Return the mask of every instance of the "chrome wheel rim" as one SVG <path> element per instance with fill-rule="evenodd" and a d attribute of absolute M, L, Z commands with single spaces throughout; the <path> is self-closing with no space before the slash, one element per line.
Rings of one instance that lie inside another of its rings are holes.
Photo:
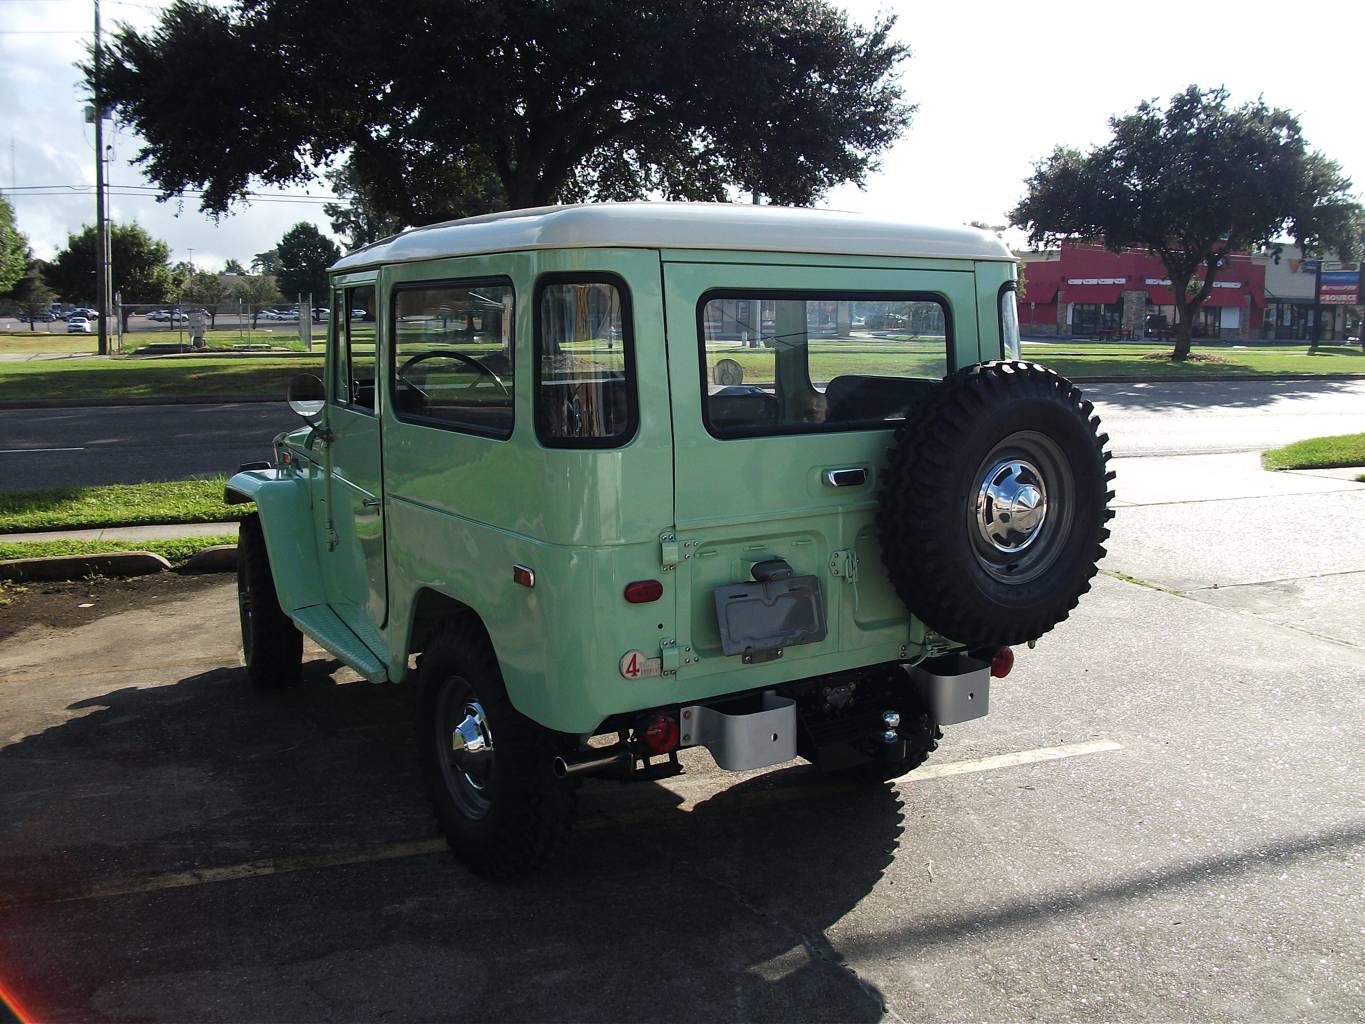
<path fill-rule="evenodd" d="M 486 713 L 469 684 L 463 677 L 453 676 L 444 682 L 436 720 L 436 742 L 446 788 L 464 816 L 475 819 L 484 817 L 492 807 L 495 762 L 493 737 Z"/>
<path fill-rule="evenodd" d="M 1044 574 L 1056 561 L 1064 549 L 1075 517 L 1075 488 L 1073 471 L 1058 445 L 1044 434 L 1023 430 L 1003 438 L 987 453 L 973 476 L 966 509 L 967 529 L 978 568 L 995 580 L 1016 585 L 1027 584 Z"/>

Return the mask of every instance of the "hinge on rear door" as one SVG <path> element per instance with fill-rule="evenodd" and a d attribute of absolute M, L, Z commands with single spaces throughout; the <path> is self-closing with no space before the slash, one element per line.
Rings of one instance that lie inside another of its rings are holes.
<path fill-rule="evenodd" d="M 670 533 L 665 533 L 660 536 L 661 550 L 661 570 L 666 572 L 674 569 L 679 563 L 681 555 L 681 546 L 674 534 Z"/>
<path fill-rule="evenodd" d="M 855 552 L 850 549 L 833 551 L 828 565 L 832 576 L 843 578 L 849 583 L 856 583 L 858 576 L 858 559 Z"/>
<path fill-rule="evenodd" d="M 664 640 L 660 645 L 662 664 L 662 674 L 667 675 L 675 675 L 683 663 L 683 648 L 679 647 L 674 640 Z"/>

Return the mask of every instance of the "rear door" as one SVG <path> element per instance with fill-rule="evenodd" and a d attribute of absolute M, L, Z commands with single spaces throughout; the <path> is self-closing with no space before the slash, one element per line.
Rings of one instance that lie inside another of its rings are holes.
<path fill-rule="evenodd" d="M 702 659 L 697 674 L 735 671 L 744 661 L 723 654 L 714 597 L 717 586 L 751 580 L 754 563 L 782 558 L 798 576 L 816 576 L 823 596 L 828 635 L 823 641 L 788 647 L 781 652 L 788 678 L 799 675 L 802 661 L 810 673 L 904 657 L 906 646 L 920 641 L 882 566 L 875 527 L 876 496 L 891 434 L 909 408 L 958 363 L 975 361 L 977 330 L 972 268 L 910 270 L 667 261 L 664 276 L 675 445 L 675 519 L 680 546 L 678 632 Z"/>

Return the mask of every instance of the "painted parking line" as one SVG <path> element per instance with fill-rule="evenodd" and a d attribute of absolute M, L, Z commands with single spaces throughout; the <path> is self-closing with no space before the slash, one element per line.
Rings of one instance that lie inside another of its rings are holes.
<path fill-rule="evenodd" d="M 0 450 L 0 454 L 21 454 L 36 453 L 59 452 L 84 451 L 85 447 L 57 447 L 53 448 L 38 448 L 18 449 Z"/>
<path fill-rule="evenodd" d="M 400 842 L 374 848 L 295 857 L 270 858 L 225 866 L 96 882 L 67 890 L 0 895 L 0 912 L 14 907 L 70 902 L 138 894 L 310 870 L 388 861 L 448 852 L 444 838 L 432 838 Z M 1122 750 L 1122 746 L 1110 740 L 1095 740 L 922 767 L 895 784 L 901 786 L 935 779 L 1028 766 L 1085 755 Z M 769 803 L 810 797 L 805 786 L 794 786 L 779 790 L 757 791 L 729 805 L 731 812 L 749 803 Z M 636 813 L 615 814 L 584 821 L 581 829 L 617 828 L 648 819 L 658 821 L 658 810 Z M 690 812 L 704 800 L 687 799 L 667 813 Z"/>

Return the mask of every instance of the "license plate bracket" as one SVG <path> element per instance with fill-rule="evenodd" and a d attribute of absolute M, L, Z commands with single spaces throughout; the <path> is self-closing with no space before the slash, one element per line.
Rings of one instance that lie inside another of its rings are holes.
<path fill-rule="evenodd" d="M 780 656 L 783 648 L 819 642 L 826 638 L 827 626 L 823 597 L 818 577 L 812 575 L 760 582 L 729 584 L 718 587 L 713 591 L 723 654 L 743 656 L 746 664 L 767 661 Z"/>

